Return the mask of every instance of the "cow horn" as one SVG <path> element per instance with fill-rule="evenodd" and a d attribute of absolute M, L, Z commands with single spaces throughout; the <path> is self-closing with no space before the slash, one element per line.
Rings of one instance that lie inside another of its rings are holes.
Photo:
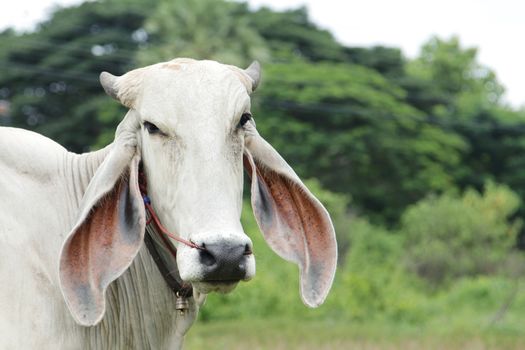
<path fill-rule="evenodd" d="M 104 71 L 100 75 L 99 79 L 102 86 L 107 94 L 113 98 L 117 100 L 119 100 L 118 96 L 117 81 L 118 77 Z"/>
<path fill-rule="evenodd" d="M 252 90 L 255 90 L 259 84 L 261 76 L 261 67 L 259 62 L 255 60 L 251 63 L 249 67 L 245 69 L 245 73 L 251 78 L 253 82 L 252 86 Z"/>

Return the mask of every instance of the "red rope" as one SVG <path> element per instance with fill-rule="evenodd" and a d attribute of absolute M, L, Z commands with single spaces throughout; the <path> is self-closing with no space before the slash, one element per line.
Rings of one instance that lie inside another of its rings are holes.
<path fill-rule="evenodd" d="M 148 225 L 153 221 L 158 229 L 163 235 L 160 236 L 168 247 L 171 253 L 175 256 L 177 252 L 172 250 L 170 245 L 165 236 L 169 237 L 192 248 L 202 250 L 206 249 L 188 240 L 179 237 L 169 232 L 161 223 L 152 206 L 149 198 L 147 195 L 147 185 L 146 178 L 143 172 L 140 170 L 139 177 L 139 186 L 141 194 L 142 194 L 146 210 L 149 212 L 150 217 L 146 224 Z"/>
<path fill-rule="evenodd" d="M 169 237 L 190 247 L 197 249 L 204 250 L 204 248 L 192 242 L 179 237 L 171 233 L 161 224 L 159 219 L 150 203 L 145 202 L 145 206 L 148 211 L 150 215 L 150 222 L 152 218 L 154 220 L 153 221 L 157 227 L 160 231 L 160 232 Z"/>

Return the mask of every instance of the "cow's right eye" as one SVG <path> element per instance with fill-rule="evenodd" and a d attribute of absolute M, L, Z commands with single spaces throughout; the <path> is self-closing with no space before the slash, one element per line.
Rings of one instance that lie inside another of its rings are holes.
<path fill-rule="evenodd" d="M 145 121 L 143 125 L 144 125 L 145 129 L 151 134 L 153 134 L 160 133 L 160 129 L 155 125 L 152 123 Z"/>
<path fill-rule="evenodd" d="M 242 128 L 252 117 L 253 116 L 249 113 L 243 113 L 241 117 L 239 123 L 239 124 Z"/>

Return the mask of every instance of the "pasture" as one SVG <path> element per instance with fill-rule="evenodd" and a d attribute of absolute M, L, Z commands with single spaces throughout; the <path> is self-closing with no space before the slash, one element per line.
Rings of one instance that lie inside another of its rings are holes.
<path fill-rule="evenodd" d="M 305 322 L 279 319 L 228 321 L 208 323 L 198 323 L 188 334 L 185 349 L 190 350 L 219 350 L 223 349 L 238 350 L 244 349 L 257 350 L 318 350 L 355 349 L 374 350 L 378 349 L 399 350 L 433 349 L 468 350 L 499 349 L 523 349 L 525 345 L 525 339 L 522 332 L 502 327 L 481 329 L 468 329 L 452 328 L 446 324 L 441 325 L 441 329 L 437 328 L 429 329 L 396 324 L 373 324 L 333 323 L 325 321 L 309 321 Z"/>

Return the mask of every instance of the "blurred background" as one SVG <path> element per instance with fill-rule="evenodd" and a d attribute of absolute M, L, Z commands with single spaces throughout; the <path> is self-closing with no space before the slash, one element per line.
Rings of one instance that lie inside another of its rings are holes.
<path fill-rule="evenodd" d="M 446 2 L 433 8 L 413 7 L 409 26 L 398 18 L 409 10 L 385 1 L 369 11 L 372 33 L 350 45 L 352 31 L 362 31 L 349 1 L 347 11 L 320 26 L 308 12 L 330 6 L 330 1 L 310 1 L 309 7 L 264 6 L 265 1 L 185 0 L 100 0 L 53 7 L 44 17 L 19 25 L 2 16 L 0 39 L 0 125 L 22 127 L 40 132 L 76 152 L 95 150 L 109 143 L 126 110 L 104 94 L 97 77 L 103 69 L 117 75 L 137 67 L 177 57 L 207 58 L 244 67 L 257 58 L 263 65 L 263 82 L 253 96 L 253 111 L 260 132 L 283 156 L 327 207 L 335 223 L 339 246 L 339 267 L 331 294 L 324 305 L 314 310 L 305 308 L 299 298 L 297 269 L 271 252 L 262 240 L 246 200 L 242 223 L 254 241 L 258 267 L 257 277 L 228 295 L 211 295 L 188 337 L 186 349 L 408 349 L 432 348 L 443 349 L 525 348 L 525 202 L 525 96 L 517 84 L 507 93 L 496 72 L 501 68 L 510 83 L 525 80 L 515 65 L 519 43 L 497 32 L 506 28 L 509 36 L 519 34 L 511 24 L 518 8 L 503 8 L 494 1 L 462 2 L 462 16 Z M 490 67 L 480 61 L 479 48 L 462 42 L 461 32 L 454 34 L 458 23 L 482 25 L 499 51 L 501 67 Z M 428 12 L 449 34 L 442 36 L 417 31 Z M 405 53 L 400 46 L 383 44 L 378 34 L 384 33 L 386 44 L 414 35 L 423 41 Z M 491 21 L 492 7 L 500 22 Z M 338 36 L 325 28 L 334 26 Z"/>

